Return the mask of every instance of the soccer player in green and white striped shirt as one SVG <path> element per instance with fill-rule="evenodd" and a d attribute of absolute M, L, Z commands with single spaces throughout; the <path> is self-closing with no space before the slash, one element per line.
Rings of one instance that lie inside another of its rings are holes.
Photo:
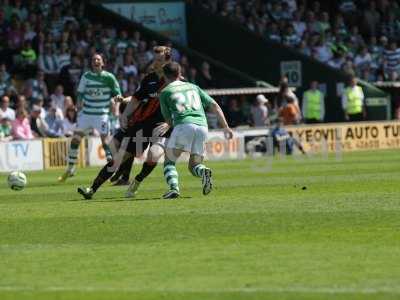
<path fill-rule="evenodd" d="M 94 54 L 92 58 L 92 71 L 85 72 L 82 76 L 78 88 L 78 108 L 79 110 L 77 124 L 77 128 L 71 141 L 68 158 L 68 166 L 66 171 L 63 175 L 59 177 L 59 181 L 62 182 L 74 175 L 75 169 L 81 138 L 94 129 L 99 132 L 108 162 L 112 160 L 112 155 L 109 147 L 105 141 L 109 133 L 109 114 L 110 108 L 114 103 L 114 97 L 122 96 L 118 82 L 113 74 L 103 70 L 104 62 L 101 54 Z"/>

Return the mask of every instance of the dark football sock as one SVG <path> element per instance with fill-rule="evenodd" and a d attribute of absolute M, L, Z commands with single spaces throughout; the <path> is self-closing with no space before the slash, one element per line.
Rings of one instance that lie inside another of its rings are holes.
<path fill-rule="evenodd" d="M 134 160 L 134 156 L 132 156 L 124 161 L 121 165 L 119 169 L 119 172 L 121 173 L 123 181 L 128 181 L 130 176 L 130 175 Z"/>
<path fill-rule="evenodd" d="M 113 164 L 110 162 L 102 168 L 93 182 L 92 186 L 90 187 L 92 188 L 95 193 L 99 187 L 111 177 L 114 173 L 114 171 Z"/>
<path fill-rule="evenodd" d="M 142 182 L 154 169 L 157 165 L 157 163 L 150 164 L 146 162 L 144 162 L 142 168 L 140 172 L 135 178 L 136 181 Z"/>

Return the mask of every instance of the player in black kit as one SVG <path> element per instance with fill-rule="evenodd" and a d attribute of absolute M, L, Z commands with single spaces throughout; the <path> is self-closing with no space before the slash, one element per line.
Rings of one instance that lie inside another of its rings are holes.
<path fill-rule="evenodd" d="M 94 194 L 103 183 L 113 176 L 119 165 L 124 171 L 124 168 L 130 168 L 128 160 L 142 155 L 145 150 L 149 147 L 146 160 L 143 164 L 141 172 L 134 179 L 128 189 L 127 194 L 128 198 L 134 196 L 140 184 L 152 171 L 156 166 L 158 161 L 164 153 L 164 145 L 166 137 L 169 135 L 169 127 L 162 117 L 158 96 L 158 92 L 164 87 L 164 81 L 161 67 L 171 60 L 171 49 L 163 46 L 158 46 L 154 48 L 155 59 L 149 68 L 149 72 L 142 80 L 138 89 L 133 96 L 126 98 L 118 98 L 119 101 L 127 102 L 127 105 L 121 117 L 122 122 L 121 127 L 122 129 L 115 134 L 111 143 L 111 149 L 114 149 L 114 160 L 103 167 L 89 188 L 78 188 L 78 192 L 86 199 L 91 199 Z M 123 154 L 123 159 L 115 159 L 122 154 Z M 120 166 L 119 161 L 122 161 L 122 165 Z M 115 154 L 118 148 L 118 155 Z"/>

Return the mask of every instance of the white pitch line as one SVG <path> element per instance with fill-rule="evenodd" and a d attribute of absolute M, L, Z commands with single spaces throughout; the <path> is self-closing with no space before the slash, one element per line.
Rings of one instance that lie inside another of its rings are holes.
<path fill-rule="evenodd" d="M 92 287 L 88 286 L 82 287 L 65 287 L 61 286 L 41 287 L 36 288 L 34 287 L 12 286 L 0 286 L 0 292 L 7 292 L 5 291 L 14 292 L 144 292 L 155 293 L 159 292 L 170 293 L 261 293 L 299 293 L 322 294 L 375 294 L 379 293 L 400 294 L 400 288 L 354 288 L 340 287 L 336 288 L 322 287 L 313 288 L 311 287 L 286 287 L 278 288 L 280 287 L 272 288 L 264 287 L 256 288 L 247 288 L 197 289 L 149 289 L 122 287 L 123 288 L 109 287 Z"/>

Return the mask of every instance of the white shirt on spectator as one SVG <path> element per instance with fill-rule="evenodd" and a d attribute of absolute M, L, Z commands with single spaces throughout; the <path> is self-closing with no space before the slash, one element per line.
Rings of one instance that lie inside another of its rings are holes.
<path fill-rule="evenodd" d="M 59 95 L 53 94 L 50 96 L 51 102 L 51 106 L 61 110 L 62 111 L 64 111 L 64 106 L 65 96 L 63 94 Z"/>
<path fill-rule="evenodd" d="M 290 13 L 293 14 L 297 9 L 297 0 L 285 0 L 281 2 L 286 2 L 288 4 Z"/>
<path fill-rule="evenodd" d="M 11 108 L 7 107 L 5 111 L 1 108 L 0 109 L 0 120 L 4 118 L 9 118 L 7 119 L 14 120 L 15 118 L 15 111 Z"/>
<path fill-rule="evenodd" d="M 372 61 L 372 58 L 370 54 L 368 53 L 365 55 L 357 55 L 355 58 L 354 63 L 357 68 L 362 68 L 369 65 Z"/>
<path fill-rule="evenodd" d="M 138 71 L 137 67 L 133 64 L 131 65 L 124 65 L 123 68 L 125 75 L 130 76 L 128 75 L 132 75 L 137 76 L 138 75 Z"/>
<path fill-rule="evenodd" d="M 73 123 L 68 120 L 70 119 L 64 118 L 63 121 L 62 126 L 63 124 L 63 131 L 64 135 L 68 135 L 71 136 L 76 128 L 76 123 Z"/>
<path fill-rule="evenodd" d="M 315 48 L 318 61 L 319 60 L 323 62 L 325 62 L 329 61 L 332 57 L 332 53 L 330 49 L 325 45 L 322 46 L 316 47 Z"/>
<path fill-rule="evenodd" d="M 296 33 L 299 37 L 302 37 L 306 29 L 306 25 L 305 22 L 300 21 L 298 22 L 293 22 L 293 26 Z"/>
<path fill-rule="evenodd" d="M 250 111 L 255 128 L 256 127 L 261 127 L 266 125 L 266 123 L 268 115 L 268 110 L 266 106 L 264 105 L 258 105 L 256 106 L 252 106 L 250 110 Z"/>

